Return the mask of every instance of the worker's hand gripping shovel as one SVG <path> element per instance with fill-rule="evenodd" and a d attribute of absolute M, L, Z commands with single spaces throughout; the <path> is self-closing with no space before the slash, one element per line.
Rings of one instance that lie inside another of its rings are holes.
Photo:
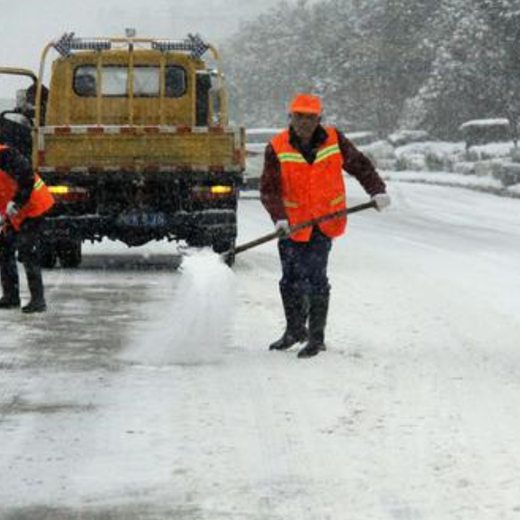
<path fill-rule="evenodd" d="M 299 224 L 291 227 L 289 233 L 286 232 L 282 229 L 280 229 L 251 241 L 238 246 L 222 254 L 224 261 L 229 263 L 236 255 L 252 248 L 256 247 L 265 243 L 284 236 L 288 236 L 304 228 L 310 227 L 321 223 L 327 221 L 342 217 L 361 211 L 372 208 L 377 208 L 375 203 L 372 199 L 371 201 L 354 206 L 308 221 Z"/>

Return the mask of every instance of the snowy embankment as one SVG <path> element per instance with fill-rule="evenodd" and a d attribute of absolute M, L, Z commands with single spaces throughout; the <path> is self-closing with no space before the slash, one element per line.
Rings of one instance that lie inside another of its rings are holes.
<path fill-rule="evenodd" d="M 392 145 L 387 139 L 360 146 L 361 150 L 371 158 L 387 179 L 400 182 L 419 182 L 449 186 L 456 186 L 485 191 L 498 195 L 514 197 L 520 197 L 520 155 L 513 142 L 502 142 L 476 146 L 471 146 L 468 150 L 463 142 L 449 142 L 427 141 L 396 145 Z"/>
<path fill-rule="evenodd" d="M 332 299 L 327 338 L 328 351 L 310 360 L 298 360 L 294 352 L 268 352 L 267 345 L 282 332 L 283 318 L 277 287 L 280 271 L 274 242 L 239 255 L 231 282 L 214 262 L 200 265 L 200 276 L 190 268 L 186 280 L 182 272 L 118 269 L 95 267 L 46 273 L 51 313 L 33 320 L 15 313 L 0 314 L 0 378 L 0 518 L 59 520 L 73 518 L 223 520 L 386 520 L 403 519 L 460 520 L 517 519 L 520 515 L 520 450 L 516 434 L 520 428 L 520 362 L 518 309 L 520 305 L 520 201 L 460 189 L 390 182 L 393 205 L 387 213 L 368 211 L 351 216 L 347 236 L 335 241 L 330 260 Z M 273 227 L 256 199 L 242 199 L 239 210 L 240 243 L 270 232 Z M 366 199 L 353 180 L 349 180 L 350 205 Z M 191 364 L 173 354 L 192 349 Z M 212 299 L 200 294 L 200 285 L 208 284 Z M 233 285 L 236 290 L 233 314 L 228 298 Z M 162 245 L 149 247 L 149 257 L 166 248 Z M 87 252 L 87 259 L 100 249 L 96 245 Z M 217 322 L 204 314 L 216 311 Z M 214 348 L 208 359 L 201 355 Z"/>
<path fill-rule="evenodd" d="M 366 132 L 347 134 L 353 141 L 374 163 L 388 181 L 422 183 L 466 188 L 514 198 L 520 198 L 520 153 L 514 146 L 513 142 L 494 143 L 476 146 L 472 146 L 467 150 L 464 142 L 454 142 L 426 141 L 401 144 L 398 138 L 400 134 L 386 140 L 378 140 L 374 133 Z M 246 178 L 249 189 L 257 189 L 263 166 L 263 152 L 264 145 L 252 144 L 248 145 L 252 152 L 247 158 Z"/>
<path fill-rule="evenodd" d="M 381 170 L 380 172 L 386 182 L 400 182 L 430 184 L 442 186 L 456 187 L 470 189 L 483 192 L 515 198 L 520 198 L 520 184 L 515 186 L 505 187 L 502 182 L 490 176 L 484 176 L 466 175 L 442 171 L 436 172 L 431 171 L 427 172 L 421 171 L 405 171 L 401 172 L 385 170 Z"/>

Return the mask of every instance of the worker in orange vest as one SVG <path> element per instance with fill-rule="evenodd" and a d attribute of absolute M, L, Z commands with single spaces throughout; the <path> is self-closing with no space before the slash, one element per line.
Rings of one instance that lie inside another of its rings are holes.
<path fill-rule="evenodd" d="M 2 144 L 3 139 L 0 134 L 0 275 L 3 295 L 0 299 L 0 309 L 20 308 L 19 279 L 16 258 L 17 251 L 19 260 L 24 266 L 31 298 L 28 304 L 21 309 L 25 314 L 46 311 L 46 303 L 39 259 L 39 246 L 41 230 L 44 215 L 50 210 L 54 203 L 53 197 L 40 177 L 34 173 L 28 160 L 14 148 Z"/>
<path fill-rule="evenodd" d="M 373 200 L 377 209 L 381 211 L 390 204 L 390 198 L 386 193 L 386 186 L 369 159 L 360 152 L 338 129 L 321 125 L 322 104 L 319 97 L 307 94 L 299 94 L 292 100 L 289 111 L 290 123 L 288 128 L 273 138 L 266 148 L 263 172 L 261 178 L 261 201 L 271 217 L 277 230 L 283 230 L 286 235 L 279 240 L 278 245 L 282 269 L 282 276 L 279 286 L 286 319 L 286 328 L 281 338 L 270 345 L 270 350 L 286 350 L 298 343 L 307 342 L 298 353 L 298 358 L 309 358 L 325 350 L 325 332 L 330 296 L 330 286 L 327 274 L 327 265 L 333 239 L 345 233 L 347 217 L 332 220 L 290 234 L 290 227 L 346 208 L 346 198 L 343 170 L 354 176 Z"/>

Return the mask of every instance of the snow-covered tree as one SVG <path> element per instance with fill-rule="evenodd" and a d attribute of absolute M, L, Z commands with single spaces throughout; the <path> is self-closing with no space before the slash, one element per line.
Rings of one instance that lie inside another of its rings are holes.
<path fill-rule="evenodd" d="M 311 4 L 301 0 L 297 3 L 283 3 L 240 29 L 226 47 L 227 72 L 232 84 L 235 118 L 247 124 L 262 125 L 285 124 L 287 103 L 296 91 L 316 92 L 324 97 L 327 121 L 342 126 L 349 124 L 352 129 L 370 129 L 386 134 L 397 127 L 423 128 L 442 136 L 454 136 L 460 123 L 471 118 L 506 116 L 515 121 L 520 113 L 518 90 L 520 83 L 520 63 L 517 57 L 520 39 L 520 0 L 327 0 Z"/>

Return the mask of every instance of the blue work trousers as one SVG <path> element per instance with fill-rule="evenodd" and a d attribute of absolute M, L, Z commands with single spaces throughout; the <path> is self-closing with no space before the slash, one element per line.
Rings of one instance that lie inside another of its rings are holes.
<path fill-rule="evenodd" d="M 329 295 L 330 287 L 327 274 L 328 259 L 332 244 L 332 240 L 321 232 L 319 228 L 315 225 L 309 242 L 297 242 L 287 238 L 279 240 L 278 246 L 282 269 L 282 277 L 280 281 L 280 288 L 282 292 L 309 296 L 318 295 Z"/>

